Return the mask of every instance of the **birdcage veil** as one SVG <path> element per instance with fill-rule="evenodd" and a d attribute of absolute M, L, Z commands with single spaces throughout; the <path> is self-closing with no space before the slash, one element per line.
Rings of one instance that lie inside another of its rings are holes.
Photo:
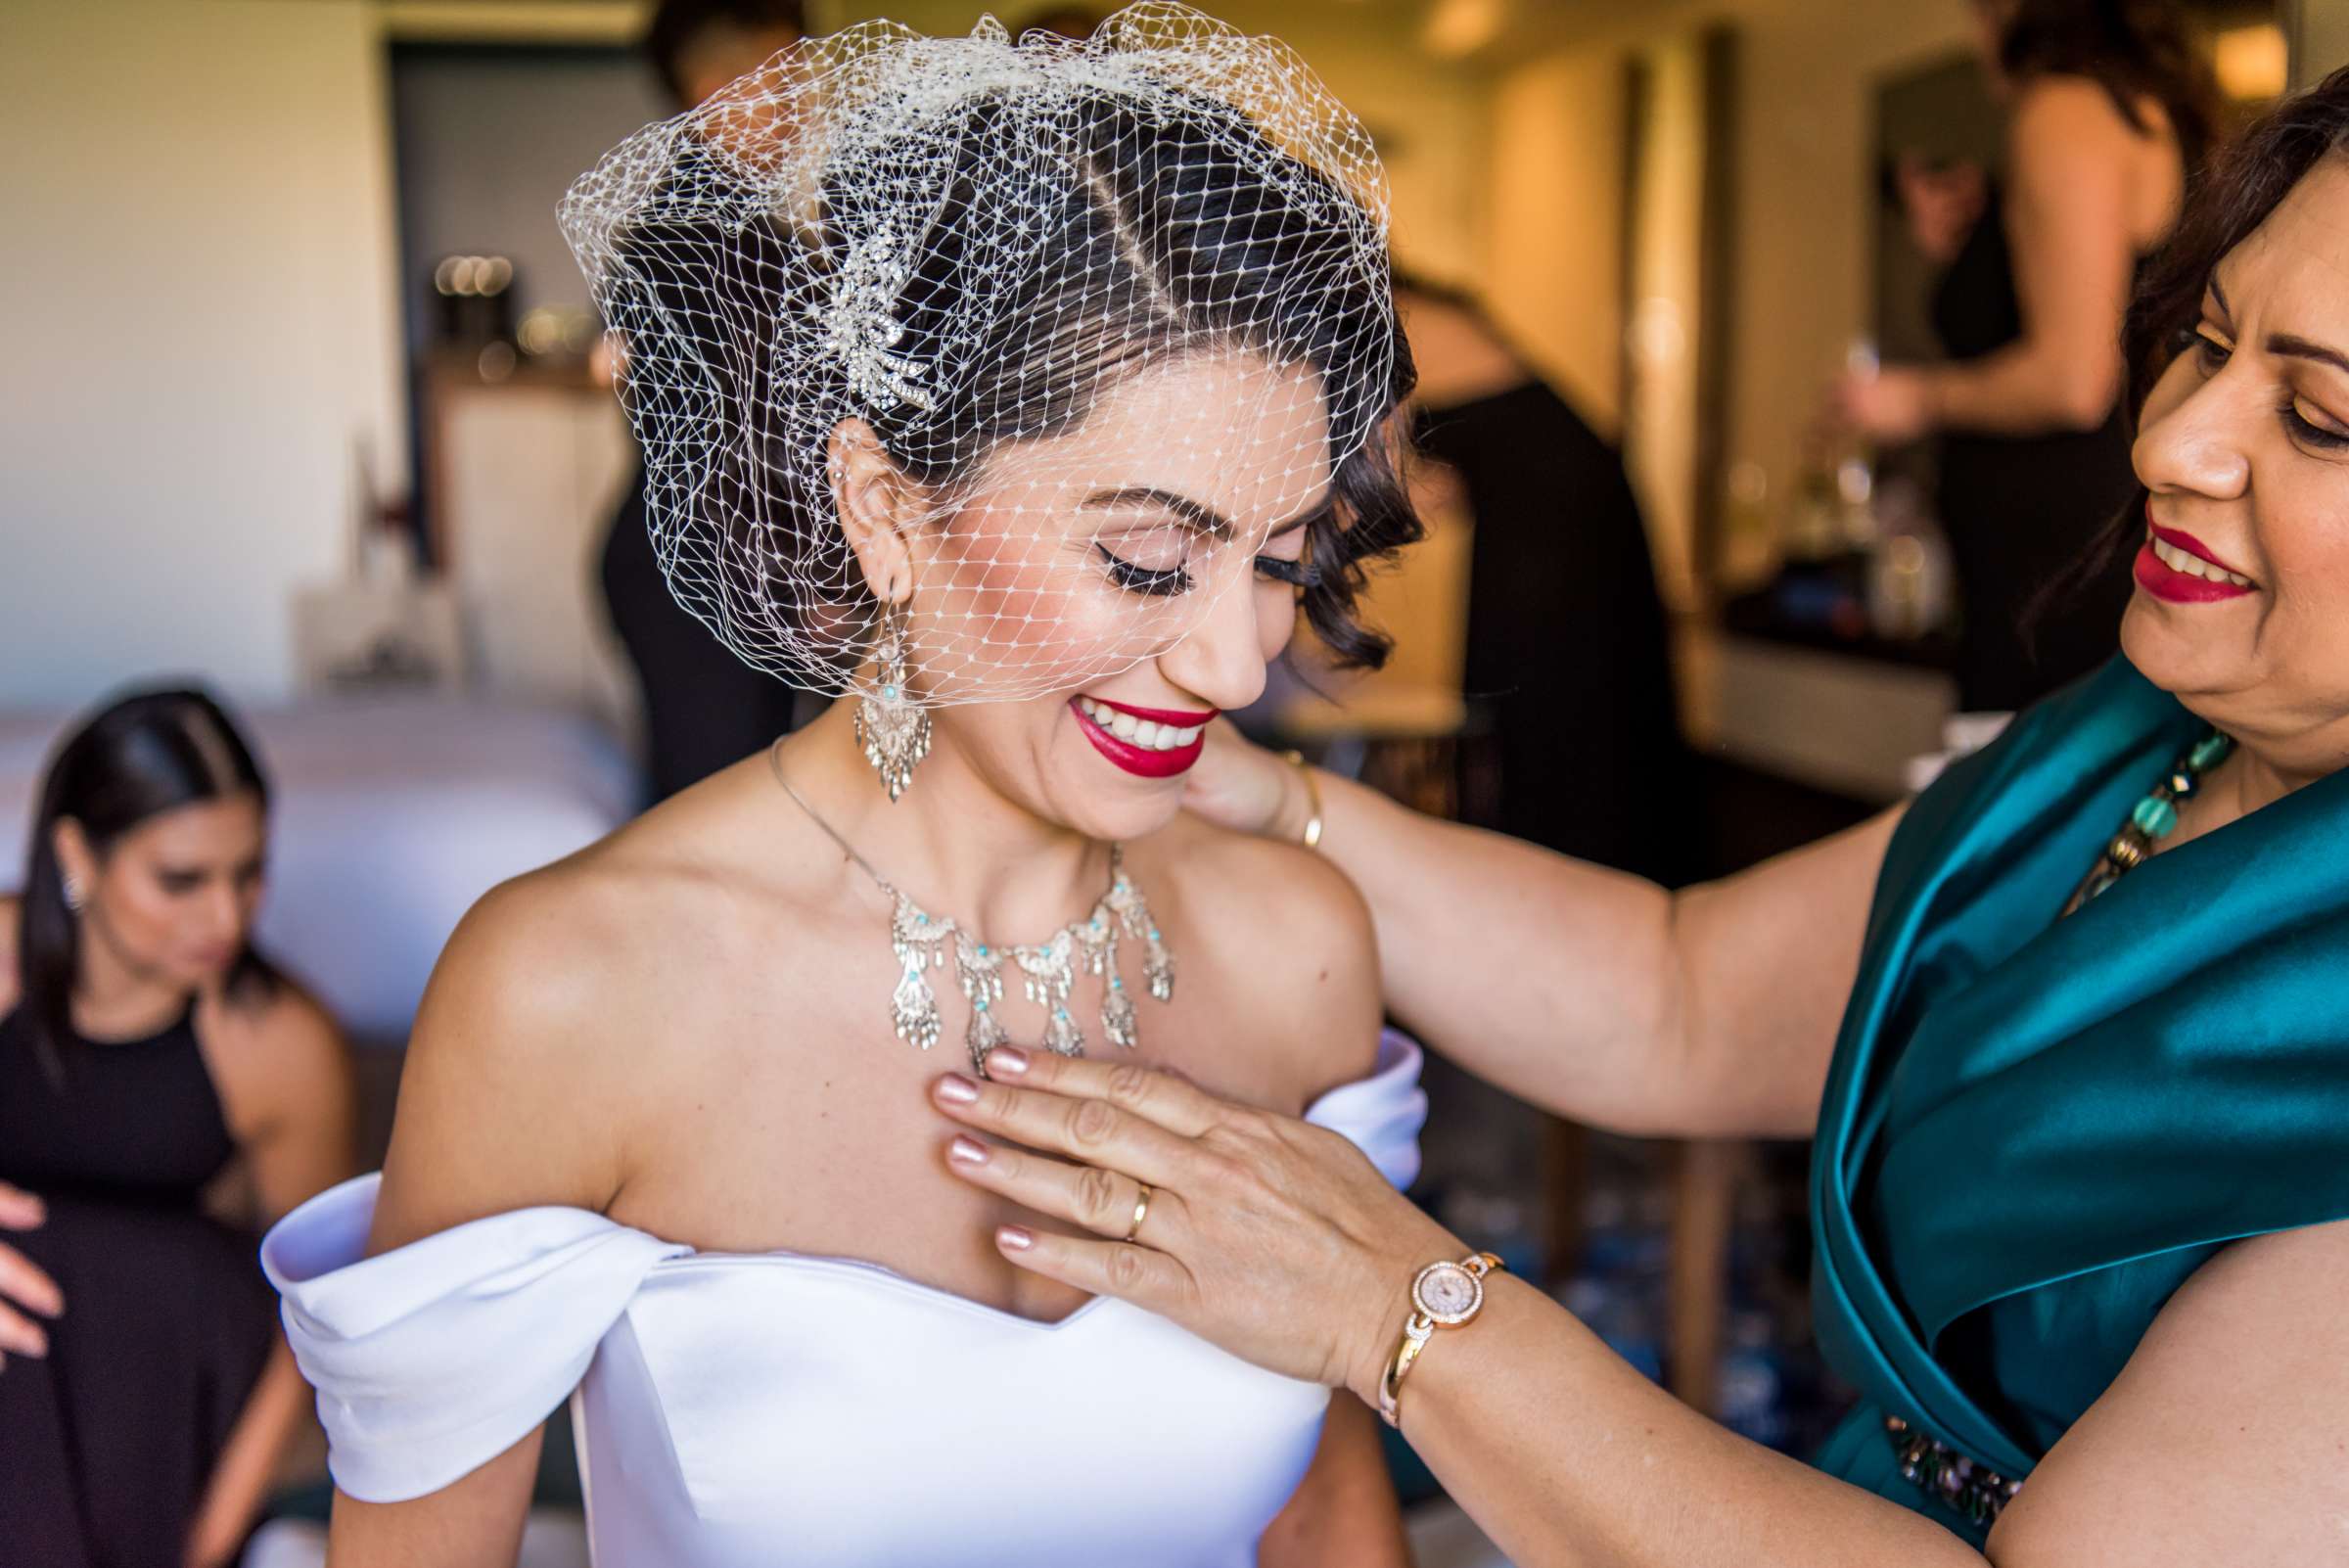
<path fill-rule="evenodd" d="M 905 678 L 930 705 L 1031 697 L 1114 673 L 1168 646 L 1244 582 L 1267 529 L 1327 496 L 1333 472 L 1369 439 L 1396 393 L 1385 183 L 1367 134 L 1292 51 L 1174 4 L 1121 10 L 1083 42 L 1035 32 L 1015 41 L 990 17 L 967 37 L 933 38 L 882 22 L 796 44 L 707 105 L 634 134 L 574 184 L 561 222 L 622 349 L 621 395 L 644 450 L 649 519 L 658 557 L 677 599 L 750 664 L 810 689 L 859 689 L 882 614 L 837 498 L 844 450 L 861 440 L 904 476 L 892 514 L 911 563 L 901 596 Z M 1218 502 L 1201 476 L 1244 485 Z"/>

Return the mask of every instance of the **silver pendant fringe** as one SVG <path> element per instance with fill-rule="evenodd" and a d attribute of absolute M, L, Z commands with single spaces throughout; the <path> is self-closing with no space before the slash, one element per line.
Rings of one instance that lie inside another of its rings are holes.
<path fill-rule="evenodd" d="M 1134 1003 L 1117 967 L 1121 937 L 1144 944 L 1144 980 L 1151 996 L 1162 1003 L 1172 1001 L 1174 965 L 1140 892 L 1122 871 L 1122 853 L 1113 846 L 1113 882 L 1090 915 L 1038 945 L 998 948 L 980 942 L 949 919 L 934 918 L 893 888 L 892 946 L 901 970 L 892 997 L 892 1023 L 898 1037 L 927 1050 L 943 1036 L 942 1018 L 928 972 L 953 962 L 957 984 L 971 1009 L 966 1040 L 974 1068 L 984 1077 L 988 1056 L 1010 1039 L 999 1010 L 1005 992 L 1006 964 L 1019 975 L 1024 998 L 1046 1012 L 1040 1047 L 1066 1056 L 1083 1055 L 1086 1035 L 1069 1005 L 1079 973 L 1105 980 L 1100 1018 L 1103 1035 L 1118 1047 L 1131 1050 L 1139 1041 Z"/>

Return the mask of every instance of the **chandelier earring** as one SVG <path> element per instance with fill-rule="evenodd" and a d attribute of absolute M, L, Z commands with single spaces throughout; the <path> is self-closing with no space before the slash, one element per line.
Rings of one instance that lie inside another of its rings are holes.
<path fill-rule="evenodd" d="M 892 602 L 883 607 L 873 655 L 876 667 L 872 684 L 860 695 L 855 717 L 855 737 L 894 804 L 909 784 L 914 769 L 928 754 L 933 730 L 928 710 L 913 696 L 907 684 L 907 617 L 902 603 Z"/>

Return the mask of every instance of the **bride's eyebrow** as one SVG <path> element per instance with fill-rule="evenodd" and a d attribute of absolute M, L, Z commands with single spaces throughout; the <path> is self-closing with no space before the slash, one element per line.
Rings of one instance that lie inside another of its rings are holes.
<path fill-rule="evenodd" d="M 1219 540 L 1228 540 L 1235 532 L 1231 521 L 1210 506 L 1177 493 L 1151 486 L 1128 486 L 1092 492 L 1080 503 L 1081 508 L 1114 508 L 1124 506 L 1149 506 L 1162 509 L 1192 528 Z M 1326 493 L 1305 511 L 1273 528 L 1266 537 L 1278 538 L 1303 527 L 1328 511 L 1332 500 Z"/>
<path fill-rule="evenodd" d="M 1149 506 L 1163 510 L 1200 531 L 1218 539 L 1228 539 L 1233 534 L 1233 524 L 1212 507 L 1177 493 L 1150 486 L 1127 486 L 1092 492 L 1079 504 L 1083 508 L 1112 508 L 1128 506 Z"/>

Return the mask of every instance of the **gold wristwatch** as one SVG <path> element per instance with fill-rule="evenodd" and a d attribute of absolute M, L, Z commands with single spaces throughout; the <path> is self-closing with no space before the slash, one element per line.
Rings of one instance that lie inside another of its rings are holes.
<path fill-rule="evenodd" d="M 1412 1282 L 1413 1311 L 1379 1387 L 1379 1412 L 1390 1426 L 1400 1426 L 1399 1403 L 1401 1384 L 1439 1326 L 1455 1327 L 1468 1323 L 1480 1311 L 1484 1297 L 1484 1277 L 1491 1271 L 1505 1267 L 1497 1256 L 1488 1252 L 1475 1254 L 1459 1263 L 1438 1262 L 1422 1269 Z"/>

